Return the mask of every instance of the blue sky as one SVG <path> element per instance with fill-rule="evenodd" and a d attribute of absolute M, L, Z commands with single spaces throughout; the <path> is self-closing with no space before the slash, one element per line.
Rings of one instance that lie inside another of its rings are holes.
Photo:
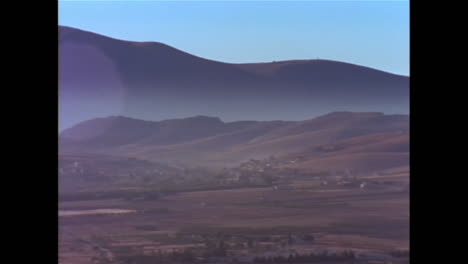
<path fill-rule="evenodd" d="M 220 61 L 236 63 L 320 58 L 348 62 L 375 68 L 393 73 L 409 75 L 409 1 L 386 1 L 380 0 L 358 1 L 223 1 L 219 0 L 203 1 L 156 1 L 134 0 L 120 1 L 102 0 L 88 1 L 84 0 L 66 1 L 61 0 L 59 4 L 59 24 L 83 29 L 121 39 L 137 41 L 158 41 L 201 57 Z"/>

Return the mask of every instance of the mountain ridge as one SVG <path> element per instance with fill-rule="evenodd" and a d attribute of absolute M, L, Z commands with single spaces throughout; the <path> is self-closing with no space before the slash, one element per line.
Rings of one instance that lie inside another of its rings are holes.
<path fill-rule="evenodd" d="M 59 26 L 59 47 L 60 131 L 82 121 L 102 116 L 119 115 L 140 119 L 157 120 L 195 115 L 217 116 L 230 121 L 250 119 L 259 120 L 299 120 L 339 110 L 365 112 L 374 111 L 406 114 L 409 110 L 409 78 L 354 64 L 325 60 L 295 60 L 265 63 L 227 63 L 207 59 L 182 51 L 160 42 L 138 42 L 121 40 L 74 28 Z"/>
<path fill-rule="evenodd" d="M 236 164 L 252 158 L 263 158 L 273 155 L 284 155 L 297 152 L 317 153 L 309 150 L 322 145 L 335 144 L 343 142 L 355 149 L 360 150 L 353 141 L 360 142 L 367 149 L 387 151 L 401 148 L 401 137 L 407 137 L 409 129 L 409 115 L 387 115 L 380 113 L 336 112 L 311 119 L 302 121 L 246 121 L 224 122 L 220 118 L 200 116 L 160 121 L 148 121 L 113 117 L 93 119 L 81 123 L 60 133 L 60 152 L 68 154 L 95 153 L 112 154 L 137 158 L 145 160 L 163 162 L 211 165 L 228 164 Z M 385 138 L 387 143 L 379 142 L 379 135 L 383 133 L 396 137 L 395 141 Z"/>
<path fill-rule="evenodd" d="M 73 32 L 78 32 L 81 34 L 91 34 L 98 38 L 102 38 L 110 40 L 126 42 L 136 45 L 160 45 L 197 58 L 209 61 L 226 64 L 233 65 L 252 66 L 269 64 L 273 66 L 274 65 L 279 65 L 300 63 L 317 62 L 327 62 L 340 63 L 342 64 L 356 66 L 368 69 L 379 71 L 383 73 L 389 74 L 401 77 L 410 77 L 407 75 L 394 73 L 363 65 L 347 62 L 333 60 L 323 59 L 293 59 L 273 61 L 247 62 L 234 63 L 211 59 L 196 55 L 182 50 L 161 42 L 155 41 L 138 41 L 128 40 L 107 36 L 103 34 L 86 30 L 81 29 L 69 26 L 59 25 L 59 36 L 61 35 L 64 37 Z M 60 38 L 60 41 L 67 40 L 67 39 Z"/>

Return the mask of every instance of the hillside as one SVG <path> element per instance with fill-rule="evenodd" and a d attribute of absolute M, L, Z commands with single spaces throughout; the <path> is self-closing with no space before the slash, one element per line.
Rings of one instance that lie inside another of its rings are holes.
<path fill-rule="evenodd" d="M 409 162 L 407 157 L 409 144 L 409 118 L 405 115 L 386 115 L 379 113 L 336 112 L 305 121 L 255 121 L 223 122 L 220 118 L 201 116 L 188 118 L 159 121 L 146 121 L 121 117 L 110 117 L 86 121 L 60 133 L 60 154 L 94 153 L 109 154 L 132 157 L 152 161 L 194 165 L 225 166 L 234 165 L 252 159 L 261 159 L 271 156 L 300 155 L 308 157 L 302 163 L 306 165 L 308 161 L 326 158 L 331 155 L 335 158 L 352 156 L 352 160 L 360 155 L 382 155 L 376 153 L 397 153 L 406 155 L 402 166 Z"/>

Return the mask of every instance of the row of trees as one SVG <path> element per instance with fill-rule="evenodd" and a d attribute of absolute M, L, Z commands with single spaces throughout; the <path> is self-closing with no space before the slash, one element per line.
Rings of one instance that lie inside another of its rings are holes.
<path fill-rule="evenodd" d="M 225 251 L 218 247 L 215 252 L 206 252 L 200 257 L 198 257 L 195 251 L 191 249 L 187 249 L 178 251 L 166 252 L 159 252 L 158 254 L 150 256 L 144 255 L 121 257 L 120 259 L 120 263 L 125 264 L 144 264 L 167 263 L 206 263 L 207 259 L 214 257 L 225 257 Z M 347 251 L 339 254 L 329 254 L 325 253 L 313 254 L 315 253 L 301 255 L 299 254 L 291 254 L 287 257 L 282 256 L 256 257 L 251 261 L 254 263 L 276 263 L 280 264 L 291 263 L 295 263 L 336 262 L 353 263 L 356 259 L 355 253 L 351 251 Z"/>
<path fill-rule="evenodd" d="M 325 252 L 316 254 L 313 253 L 301 255 L 299 254 L 291 254 L 287 257 L 281 256 L 257 257 L 252 261 L 255 263 L 302 263 L 325 262 L 346 262 L 350 261 L 352 263 L 356 258 L 354 251 L 346 251 L 342 253 L 333 254 L 329 254 Z"/>

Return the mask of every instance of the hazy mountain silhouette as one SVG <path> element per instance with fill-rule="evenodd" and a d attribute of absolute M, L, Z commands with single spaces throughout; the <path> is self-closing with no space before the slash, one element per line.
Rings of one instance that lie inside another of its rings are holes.
<path fill-rule="evenodd" d="M 215 117 L 198 116 L 189 118 L 153 122 L 121 117 L 100 118 L 86 121 L 63 131 L 60 135 L 60 154 L 67 154 L 109 154 L 133 157 L 151 161 L 211 165 L 224 165 L 235 164 L 253 158 L 264 158 L 271 155 L 282 156 L 292 153 L 301 153 L 312 158 L 331 153 L 343 156 L 359 153 L 373 153 L 378 156 L 385 152 L 397 153 L 405 152 L 407 156 L 409 120 L 408 115 L 386 115 L 379 113 L 336 112 L 305 121 L 250 121 L 224 122 Z M 398 162 L 405 161 L 400 158 Z"/>
<path fill-rule="evenodd" d="M 231 64 L 200 58 L 158 42 L 136 42 L 119 40 L 69 27 L 59 26 L 59 47 L 60 129 L 66 128 L 82 121 L 98 117 L 122 115 L 140 119 L 159 120 L 197 115 L 216 116 L 229 121 L 250 119 L 259 120 L 301 120 L 334 111 L 375 111 L 389 113 L 407 113 L 409 108 L 408 95 L 408 77 L 392 74 L 369 68 L 346 63 L 323 60 L 304 60 L 261 63 Z"/>

